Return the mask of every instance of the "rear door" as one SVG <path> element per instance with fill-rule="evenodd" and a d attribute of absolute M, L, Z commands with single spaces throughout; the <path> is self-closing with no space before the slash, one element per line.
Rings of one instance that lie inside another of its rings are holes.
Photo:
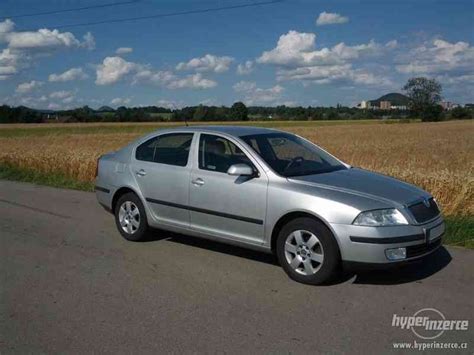
<path fill-rule="evenodd" d="M 137 147 L 132 162 L 133 173 L 147 204 L 158 222 L 183 227 L 189 226 L 190 217 L 187 208 L 189 201 L 189 185 L 191 169 L 190 153 L 194 134 L 188 132 L 163 134 L 149 139 Z"/>
<path fill-rule="evenodd" d="M 238 145 L 238 141 L 232 141 L 222 136 L 200 133 L 199 145 L 195 151 L 195 164 L 191 174 L 190 207 L 191 227 L 201 232 L 226 238 L 255 243 L 262 243 L 264 239 L 264 225 L 266 214 L 266 206 L 268 178 L 262 169 L 257 169 L 257 163 L 244 152 L 244 148 Z M 244 163 L 252 167 L 259 174 L 253 177 L 237 176 L 228 176 L 227 171 L 230 165 Z"/>

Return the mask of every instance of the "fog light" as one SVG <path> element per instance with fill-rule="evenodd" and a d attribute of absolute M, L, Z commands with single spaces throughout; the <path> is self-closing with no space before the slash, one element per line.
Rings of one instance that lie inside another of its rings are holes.
<path fill-rule="evenodd" d="M 406 248 L 404 247 L 399 247 L 401 248 L 397 248 L 389 249 L 385 250 L 385 252 L 387 259 L 392 260 L 401 260 L 406 258 Z"/>

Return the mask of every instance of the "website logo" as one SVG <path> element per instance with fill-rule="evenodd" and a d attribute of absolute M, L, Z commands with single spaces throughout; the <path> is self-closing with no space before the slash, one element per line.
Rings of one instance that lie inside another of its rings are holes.
<path fill-rule="evenodd" d="M 441 336 L 446 331 L 463 331 L 468 330 L 469 324 L 469 320 L 449 320 L 438 310 L 434 308 L 423 308 L 411 316 L 401 316 L 394 313 L 392 320 L 392 326 L 404 329 L 409 329 L 418 337 L 422 339 L 429 340 L 435 339 Z"/>

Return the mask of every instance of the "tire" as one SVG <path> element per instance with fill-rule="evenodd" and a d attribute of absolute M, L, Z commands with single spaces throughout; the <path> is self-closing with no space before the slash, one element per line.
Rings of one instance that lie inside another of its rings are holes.
<path fill-rule="evenodd" d="M 133 193 L 126 193 L 118 199 L 114 212 L 117 229 L 124 238 L 130 241 L 142 241 L 149 235 L 149 229 L 145 209 L 139 197 Z"/>
<path fill-rule="evenodd" d="M 315 219 L 303 217 L 292 220 L 288 223 L 280 230 L 276 244 L 276 253 L 281 266 L 290 278 L 298 282 L 307 284 L 318 285 L 329 281 L 338 273 L 340 262 L 340 252 L 336 241 L 331 231 L 321 222 Z"/>

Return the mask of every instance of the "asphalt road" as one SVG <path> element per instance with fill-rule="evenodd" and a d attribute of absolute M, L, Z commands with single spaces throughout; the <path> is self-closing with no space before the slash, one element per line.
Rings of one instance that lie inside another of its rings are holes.
<path fill-rule="evenodd" d="M 213 353 L 217 352 L 240 353 L 368 353 L 393 352 L 393 342 L 421 340 L 410 331 L 391 326 L 393 314 L 408 316 L 423 308 L 436 308 L 448 319 L 466 319 L 474 323 L 474 251 L 457 248 L 444 248 L 422 265 L 415 265 L 399 270 L 344 275 L 332 285 L 319 287 L 302 285 L 289 280 L 271 256 L 221 244 L 158 231 L 154 239 L 143 244 L 124 241 L 115 229 L 113 218 L 96 203 L 95 194 L 0 181 L 0 353 L 48 352 L 87 353 L 93 352 L 120 353 Z M 463 352 L 474 353 L 474 324 L 466 331 L 447 331 L 435 340 L 439 342 L 467 342 L 469 347 Z"/>

